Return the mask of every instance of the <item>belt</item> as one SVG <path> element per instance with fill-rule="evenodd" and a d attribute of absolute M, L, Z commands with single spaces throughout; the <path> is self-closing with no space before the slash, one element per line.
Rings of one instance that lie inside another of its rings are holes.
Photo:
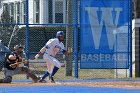
<path fill-rule="evenodd" d="M 44 53 L 47 54 L 52 57 L 55 57 L 53 56 L 48 54 L 48 53 Z"/>

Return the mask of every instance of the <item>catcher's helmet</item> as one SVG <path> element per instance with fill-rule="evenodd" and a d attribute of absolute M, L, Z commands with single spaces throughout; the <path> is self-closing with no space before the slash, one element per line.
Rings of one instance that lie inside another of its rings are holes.
<path fill-rule="evenodd" d="M 16 45 L 15 47 L 14 45 L 14 50 L 16 50 L 20 48 L 24 49 L 23 48 L 23 46 Z"/>
<path fill-rule="evenodd" d="M 56 33 L 56 37 L 63 36 L 64 36 L 64 32 L 63 31 L 59 31 Z"/>

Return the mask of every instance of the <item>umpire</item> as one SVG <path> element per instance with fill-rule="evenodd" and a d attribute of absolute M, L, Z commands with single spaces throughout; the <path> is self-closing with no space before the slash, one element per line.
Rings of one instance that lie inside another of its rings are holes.
<path fill-rule="evenodd" d="M 23 59 L 22 61 L 23 57 L 22 59 L 23 54 L 22 56 L 23 52 L 23 47 L 21 46 L 16 45 L 14 48 L 14 50 L 11 54 L 7 56 L 6 60 L 4 73 L 5 77 L 5 78 L 0 80 L 0 83 L 11 83 L 12 81 L 12 76 L 16 74 L 26 73 L 33 81 L 34 82 L 36 83 L 38 81 L 38 77 L 30 71 L 30 69 L 26 66 L 19 67 L 19 64 L 22 63 Z"/>

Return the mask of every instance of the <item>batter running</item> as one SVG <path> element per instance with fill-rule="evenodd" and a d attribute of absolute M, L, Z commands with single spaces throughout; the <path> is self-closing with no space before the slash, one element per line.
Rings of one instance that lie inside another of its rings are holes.
<path fill-rule="evenodd" d="M 50 39 L 46 44 L 38 53 L 35 57 L 35 59 L 39 59 L 38 58 L 41 54 L 45 54 L 43 56 L 43 58 L 47 65 L 48 70 L 47 70 L 43 76 L 41 76 L 41 80 L 40 78 L 39 82 L 43 82 L 45 81 L 44 79 L 48 76 L 49 76 L 52 83 L 55 83 L 54 78 L 53 78 L 56 73 L 62 65 L 55 57 L 55 55 L 59 52 L 61 52 L 66 55 L 69 55 L 71 51 L 66 51 L 66 50 L 63 43 L 62 43 L 64 40 L 64 32 L 62 31 L 58 31 L 56 34 L 56 38 Z"/>

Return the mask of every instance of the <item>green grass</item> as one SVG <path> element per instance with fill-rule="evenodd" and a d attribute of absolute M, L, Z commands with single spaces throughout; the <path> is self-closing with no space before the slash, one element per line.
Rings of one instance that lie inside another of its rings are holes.
<path fill-rule="evenodd" d="M 102 70 L 104 69 L 100 70 L 89 70 L 79 69 L 79 79 L 86 79 L 101 78 L 114 78 L 114 71 L 112 70 Z M 67 76 L 65 75 L 66 71 L 65 73 L 65 69 L 63 66 L 62 69 L 61 67 L 57 73 L 56 72 L 55 79 L 58 80 L 73 80 L 74 78 L 74 71 L 72 71 L 72 76 Z M 16 75 L 12 78 L 17 80 L 22 79 L 26 79 L 26 75 L 22 74 L 18 75 Z M 38 71 L 36 71 L 33 71 L 38 73 L 37 75 L 40 76 L 44 74 L 43 72 L 42 74 L 43 71 L 36 72 Z M 44 68 L 44 70 L 45 71 L 46 68 Z M 39 73 L 40 72 L 41 72 L 40 75 Z"/>
<path fill-rule="evenodd" d="M 79 73 L 79 79 L 86 79 L 101 78 L 114 78 L 114 70 L 112 69 L 78 69 Z M 57 73 L 56 72 L 55 79 L 58 80 L 73 80 L 74 78 L 74 70 L 72 70 L 72 76 L 67 76 L 65 75 L 66 71 L 65 72 L 65 67 L 61 67 Z M 34 64 L 34 66 L 31 65 L 30 67 L 32 71 L 38 75 L 39 76 L 43 75 L 44 73 L 47 69 L 46 64 Z M 24 74 L 17 74 L 19 75 L 14 75 L 13 78 L 15 80 L 22 80 L 27 78 L 28 77 Z M 0 72 L 0 78 L 4 77 L 3 76 L 3 72 Z"/>

